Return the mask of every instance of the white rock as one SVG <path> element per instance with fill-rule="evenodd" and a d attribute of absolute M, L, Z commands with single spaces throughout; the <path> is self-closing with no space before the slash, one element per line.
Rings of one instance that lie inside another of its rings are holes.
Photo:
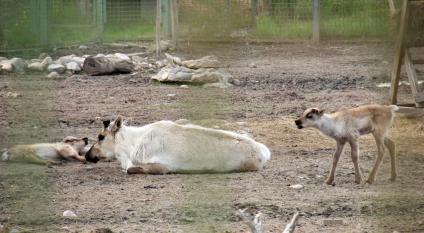
<path fill-rule="evenodd" d="M 0 62 L 5 60 L 9 60 L 5 57 L 0 57 Z"/>
<path fill-rule="evenodd" d="M 107 57 L 103 54 L 98 54 L 94 57 Z"/>
<path fill-rule="evenodd" d="M 32 71 L 37 71 L 42 72 L 45 68 L 41 62 L 35 62 L 33 63 L 32 63 L 28 65 L 28 69 Z"/>
<path fill-rule="evenodd" d="M 218 60 L 216 56 L 206 56 L 199 59 L 183 61 L 182 64 L 187 67 L 196 69 L 199 68 L 215 68 L 220 66 L 220 62 Z"/>
<path fill-rule="evenodd" d="M 168 97 L 175 97 L 177 95 L 175 94 L 167 94 Z"/>
<path fill-rule="evenodd" d="M 38 59 L 42 60 L 49 56 L 48 54 L 43 52 L 43 53 L 40 54 L 38 58 Z"/>
<path fill-rule="evenodd" d="M 65 72 L 66 70 L 65 66 L 64 66 L 60 64 L 52 64 L 48 65 L 47 71 L 48 70 L 50 72 L 56 71 L 57 73 L 61 73 L 60 74 Z"/>
<path fill-rule="evenodd" d="M 77 62 L 73 61 L 66 64 L 66 69 L 69 70 L 74 73 L 77 72 L 81 71 L 81 67 L 80 66 Z"/>
<path fill-rule="evenodd" d="M 192 82 L 197 83 L 215 83 L 220 82 L 220 81 L 222 77 L 219 73 L 215 72 L 210 72 L 206 71 L 206 72 L 198 74 L 193 75 L 191 79 Z"/>
<path fill-rule="evenodd" d="M 27 64 L 23 59 L 19 58 L 14 58 L 10 60 L 11 63 L 13 67 L 13 70 L 16 72 L 24 72 L 27 67 Z"/>
<path fill-rule="evenodd" d="M 10 60 L 5 60 L 1 62 L 0 63 L 0 71 L 9 72 L 13 72 L 13 66 Z"/>
<path fill-rule="evenodd" d="M 85 45 L 81 45 L 77 48 L 81 50 L 85 50 L 89 49 L 89 47 Z"/>
<path fill-rule="evenodd" d="M 41 63 L 44 67 L 44 69 L 48 67 L 47 66 L 53 63 L 53 61 L 51 57 L 50 56 L 46 56 L 48 57 L 45 57 Z"/>
<path fill-rule="evenodd" d="M 180 85 L 180 88 L 187 89 L 190 87 L 187 85 Z"/>
<path fill-rule="evenodd" d="M 304 186 L 300 184 L 297 184 L 289 186 L 294 189 L 302 189 Z"/>
<path fill-rule="evenodd" d="M 60 74 L 58 72 L 54 71 L 47 75 L 48 78 L 59 78 L 60 76 Z"/>
<path fill-rule="evenodd" d="M 74 212 L 70 210 L 67 210 L 63 212 L 63 217 L 74 218 L 78 216 L 74 213 Z"/>
<path fill-rule="evenodd" d="M 256 64 L 252 62 L 252 63 L 249 64 L 248 67 L 253 68 L 257 68 L 257 65 Z"/>
<path fill-rule="evenodd" d="M 122 60 L 129 60 L 127 61 L 131 60 L 126 54 L 120 53 L 115 53 L 114 56 L 119 59 Z"/>

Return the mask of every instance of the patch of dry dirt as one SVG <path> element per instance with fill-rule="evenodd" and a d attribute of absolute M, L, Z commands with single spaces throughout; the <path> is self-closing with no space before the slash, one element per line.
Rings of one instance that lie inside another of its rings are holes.
<path fill-rule="evenodd" d="M 108 227 L 116 232 L 245 232 L 248 228 L 235 213 L 237 209 L 246 208 L 253 213 L 260 211 L 265 215 L 265 232 L 281 232 L 293 213 L 300 210 L 301 215 L 297 232 L 424 232 L 423 162 L 424 136 L 419 120 L 397 117 L 391 135 L 396 140 L 399 159 L 399 180 L 393 183 L 388 181 L 389 165 L 386 157 L 380 169 L 377 183 L 371 186 L 355 185 L 352 165 L 347 150 L 338 167 L 335 187 L 324 185 L 335 143 L 313 130 L 300 131 L 294 127 L 293 119 L 307 107 L 317 106 L 332 111 L 368 103 L 387 103 L 388 88 L 375 88 L 375 83 L 388 81 L 384 74 L 388 67 L 389 53 L 384 44 L 324 44 L 320 47 L 304 44 L 218 44 L 206 45 L 202 44 L 184 48 L 174 53 L 185 58 L 194 58 L 206 55 L 216 55 L 228 65 L 228 71 L 241 81 L 241 85 L 228 89 L 206 89 L 199 87 L 184 89 L 175 86 L 150 83 L 147 74 L 122 75 L 103 77 L 91 77 L 76 75 L 65 80 L 50 80 L 40 76 L 0 76 L 0 90 L 17 92 L 23 95 L 17 98 L 0 97 L 0 147 L 14 144 L 59 140 L 66 135 L 87 136 L 94 138 L 101 126 L 101 120 L 121 114 L 129 118 L 132 125 L 139 125 L 165 119 L 174 120 L 185 118 L 202 125 L 249 132 L 259 141 L 263 142 L 272 149 L 272 158 L 264 170 L 256 173 L 148 176 L 144 175 L 129 176 L 123 173 L 116 162 L 93 164 L 68 164 L 51 168 L 36 168 L 23 165 L 0 164 L 0 224 L 18 225 L 36 232 L 79 232 L 89 229 Z M 364 137 L 361 141 L 360 165 L 365 176 L 374 163 L 375 147 L 371 137 Z M 75 211 L 79 218 L 71 220 L 61 218 L 62 212 L 69 209 Z M 325 219 L 341 219 L 343 224 L 331 226 L 322 225 Z M 402 101 L 410 101 L 407 86 L 400 89 Z M 298 190 L 289 187 L 294 184 L 302 184 L 305 188 Z M 166 94 L 177 94 L 173 98 Z"/>

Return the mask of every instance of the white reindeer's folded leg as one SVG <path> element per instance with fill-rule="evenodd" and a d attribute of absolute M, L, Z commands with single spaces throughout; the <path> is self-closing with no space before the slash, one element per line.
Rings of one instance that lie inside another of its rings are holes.
<path fill-rule="evenodd" d="M 148 174 L 157 175 L 166 174 L 170 172 L 168 168 L 165 166 L 161 164 L 157 163 L 148 163 L 150 164 L 146 164 L 130 167 L 127 170 L 127 174 Z"/>

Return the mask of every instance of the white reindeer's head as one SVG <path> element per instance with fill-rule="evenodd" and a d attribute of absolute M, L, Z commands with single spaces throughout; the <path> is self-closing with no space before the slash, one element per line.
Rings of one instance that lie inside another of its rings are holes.
<path fill-rule="evenodd" d="M 306 110 L 305 110 L 301 116 L 296 120 L 295 121 L 296 126 L 300 129 L 309 127 L 313 127 L 316 126 L 317 121 L 323 116 L 324 112 L 324 110 L 322 110 L 315 108 L 310 108 Z"/>
<path fill-rule="evenodd" d="M 99 134 L 96 142 L 85 155 L 86 160 L 90 162 L 96 163 L 100 160 L 111 160 L 115 159 L 116 135 L 123 125 L 123 121 L 121 116 L 119 116 L 112 122 L 109 120 L 103 121 L 103 125 L 104 125 L 103 129 Z"/>

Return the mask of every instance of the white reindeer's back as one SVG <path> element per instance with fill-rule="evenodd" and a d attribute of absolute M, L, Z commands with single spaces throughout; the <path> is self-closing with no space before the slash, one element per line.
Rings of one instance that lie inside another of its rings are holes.
<path fill-rule="evenodd" d="M 185 171 L 189 172 L 204 171 L 222 172 L 235 171 L 246 164 L 254 164 L 257 169 L 261 169 L 265 162 L 269 160 L 271 154 L 268 148 L 264 145 L 255 141 L 248 137 L 228 131 L 218 130 L 192 125 L 181 125 L 168 121 L 163 121 L 144 126 L 145 132 L 140 139 L 140 145 L 138 151 L 132 159 L 134 163 L 160 163 L 165 165 L 172 171 Z"/>

